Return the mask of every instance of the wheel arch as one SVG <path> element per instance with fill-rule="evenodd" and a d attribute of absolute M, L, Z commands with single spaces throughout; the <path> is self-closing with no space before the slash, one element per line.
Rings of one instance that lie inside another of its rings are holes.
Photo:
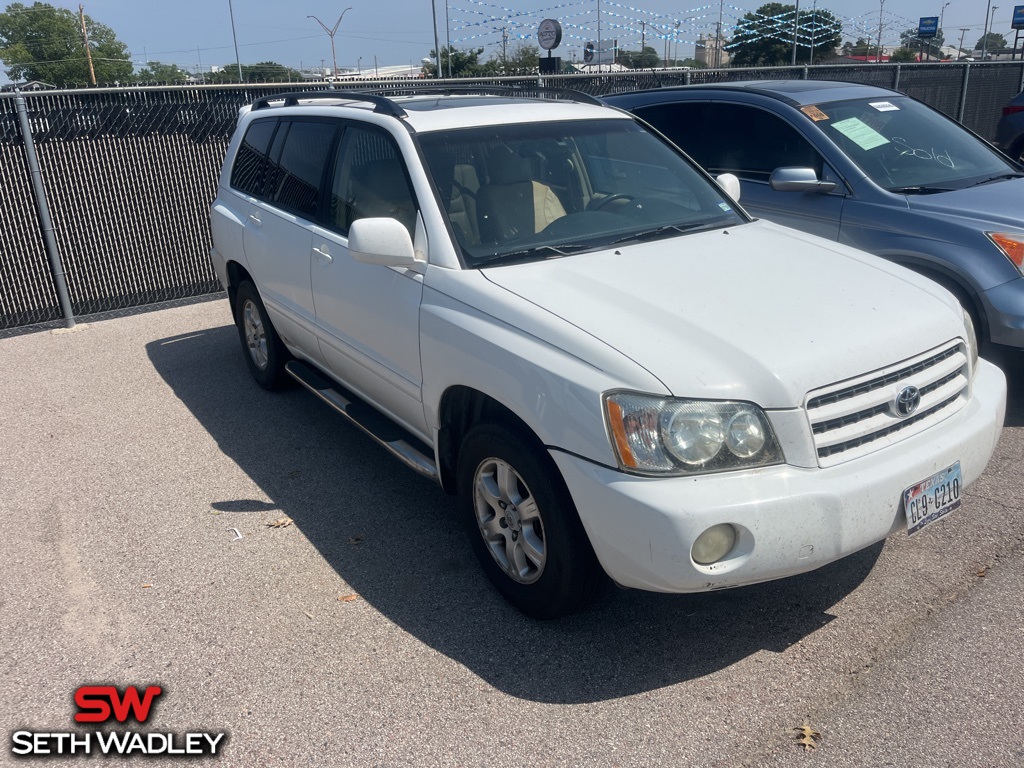
<path fill-rule="evenodd" d="M 504 426 L 523 438 L 534 442 L 539 446 L 544 446 L 539 437 L 523 418 L 497 399 L 472 387 L 461 385 L 452 385 L 443 393 L 438 408 L 437 456 L 440 483 L 448 494 L 457 493 L 457 471 L 459 451 L 464 438 L 474 426 L 483 423 L 496 423 Z"/>
<path fill-rule="evenodd" d="M 967 277 L 934 261 L 927 261 L 909 254 L 887 255 L 887 258 L 937 283 L 950 292 L 970 314 L 974 324 L 979 344 L 989 341 L 988 317 L 984 305 L 979 296 L 977 289 Z"/>
<path fill-rule="evenodd" d="M 243 281 L 247 280 L 251 282 L 255 285 L 255 281 L 245 267 L 235 261 L 229 261 L 226 266 L 227 267 L 228 283 L 226 289 L 233 318 L 236 313 L 236 304 L 238 287 Z"/>

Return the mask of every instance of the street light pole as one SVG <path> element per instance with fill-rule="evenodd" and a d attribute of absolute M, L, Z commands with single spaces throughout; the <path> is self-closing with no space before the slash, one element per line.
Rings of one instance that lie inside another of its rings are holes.
<path fill-rule="evenodd" d="M 989 0 L 988 3 L 986 13 L 986 19 L 983 31 L 981 55 L 982 62 L 985 58 L 987 49 L 987 39 L 988 35 L 989 19 L 991 12 L 991 0 Z"/>
<path fill-rule="evenodd" d="M 333 28 L 328 28 L 318 17 L 311 15 L 307 15 L 307 17 L 315 20 L 324 30 L 330 38 L 332 51 L 332 77 L 337 77 L 337 68 L 335 46 L 334 37 L 346 12 L 352 8 L 348 7 L 341 14 Z"/>

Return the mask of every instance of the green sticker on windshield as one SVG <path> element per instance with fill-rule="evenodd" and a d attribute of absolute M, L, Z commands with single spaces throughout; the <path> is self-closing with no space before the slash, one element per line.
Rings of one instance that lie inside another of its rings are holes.
<path fill-rule="evenodd" d="M 858 118 L 854 117 L 834 123 L 830 126 L 850 139 L 863 149 L 867 150 L 890 143 L 884 136 Z"/>

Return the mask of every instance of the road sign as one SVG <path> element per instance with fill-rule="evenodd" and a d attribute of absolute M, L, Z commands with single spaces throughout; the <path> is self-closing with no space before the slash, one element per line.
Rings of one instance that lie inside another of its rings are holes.
<path fill-rule="evenodd" d="M 583 53 L 584 62 L 589 63 L 593 61 L 595 54 L 595 44 L 592 42 L 586 42 L 584 49 L 584 55 Z"/>

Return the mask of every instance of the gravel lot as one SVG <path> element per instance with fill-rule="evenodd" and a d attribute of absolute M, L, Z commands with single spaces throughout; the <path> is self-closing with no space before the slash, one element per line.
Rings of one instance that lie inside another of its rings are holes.
<path fill-rule="evenodd" d="M 9 734 L 16 730 L 65 731 L 73 728 L 73 690 L 86 683 L 164 687 L 147 726 L 158 731 L 229 731 L 219 764 L 234 766 L 954 766 L 1024 765 L 1024 607 L 1024 365 L 1010 363 L 1011 405 L 1002 439 L 986 475 L 967 491 L 963 509 L 912 539 L 903 535 L 812 574 L 760 586 L 706 595 L 668 596 L 606 588 L 588 611 L 557 623 L 532 622 L 505 605 L 479 573 L 447 495 L 407 470 L 297 387 L 276 396 L 260 390 L 248 377 L 225 299 L 89 323 L 75 332 L 41 332 L 0 339 L 0 430 L 5 450 L 0 466 L 1 675 L 8 692 L 0 709 L 6 740 L 0 764 L 16 764 Z M 821 735 L 809 753 L 796 744 L 794 728 L 806 724 Z M 119 764 L 96 756 L 52 762 Z"/>

